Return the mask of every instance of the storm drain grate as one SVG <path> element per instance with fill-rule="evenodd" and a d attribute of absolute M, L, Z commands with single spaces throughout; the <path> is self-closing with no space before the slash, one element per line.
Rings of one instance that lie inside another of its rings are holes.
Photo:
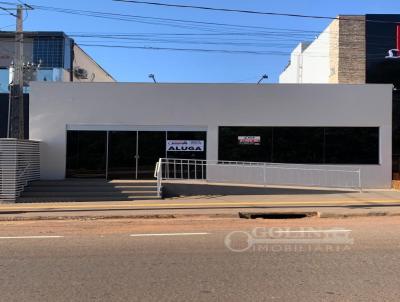
<path fill-rule="evenodd" d="M 251 213 L 239 212 L 239 217 L 245 219 L 299 219 L 303 218 L 314 217 L 318 215 L 318 213 L 316 212 L 273 212 L 261 213 L 259 212 L 255 213 Z"/>

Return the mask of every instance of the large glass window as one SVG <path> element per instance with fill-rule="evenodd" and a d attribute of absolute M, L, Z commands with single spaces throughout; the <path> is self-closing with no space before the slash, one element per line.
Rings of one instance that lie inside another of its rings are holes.
<path fill-rule="evenodd" d="M 272 161 L 272 128 L 264 127 L 219 127 L 219 160 L 234 161 L 268 162 Z"/>
<path fill-rule="evenodd" d="M 107 136 L 107 131 L 67 131 L 67 153 L 66 176 L 78 178 L 82 177 L 93 178 L 128 179 L 153 179 L 155 166 L 159 159 L 167 156 L 172 158 L 191 159 L 206 159 L 206 132 L 189 132 L 185 131 L 177 132 L 155 131 L 109 131 Z M 197 170 L 193 167 L 198 174 L 205 176 L 206 170 Z M 175 150 L 167 151 L 168 141 Z"/>
<path fill-rule="evenodd" d="M 40 68 L 37 72 L 36 82 L 37 81 L 48 81 L 52 82 L 52 81 L 56 82 L 63 81 L 63 70 L 59 68 L 48 68 L 44 69 Z"/>
<path fill-rule="evenodd" d="M 106 174 L 106 153 L 107 135 L 105 131 L 67 131 L 67 164 L 66 171 L 67 177 L 88 178 L 105 178 Z"/>
<path fill-rule="evenodd" d="M 379 128 L 356 128 L 354 127 L 350 128 L 334 127 L 325 129 L 325 162 L 329 164 L 379 164 Z"/>
<path fill-rule="evenodd" d="M 275 127 L 273 130 L 273 161 L 283 163 L 312 163 L 319 164 L 323 162 L 323 141 L 324 132 L 323 128 L 315 127 Z"/>
<path fill-rule="evenodd" d="M 60 37 L 35 37 L 33 44 L 33 55 L 34 63 L 38 64 L 41 60 L 41 67 L 53 67 L 64 68 L 64 38 Z"/>
<path fill-rule="evenodd" d="M 267 162 L 283 163 L 328 164 L 379 164 L 379 127 L 219 127 L 219 161 L 236 161 Z"/>

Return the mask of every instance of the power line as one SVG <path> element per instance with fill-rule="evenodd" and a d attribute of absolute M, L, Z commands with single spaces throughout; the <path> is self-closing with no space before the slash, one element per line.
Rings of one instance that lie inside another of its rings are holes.
<path fill-rule="evenodd" d="M 81 10 L 34 5 L 30 6 L 36 9 L 76 15 L 87 16 L 91 17 L 124 21 L 155 25 L 169 26 L 181 29 L 199 29 L 205 31 L 214 31 L 224 29 L 249 29 L 258 30 L 253 33 L 255 34 L 263 34 L 265 30 L 277 30 L 277 34 L 283 34 L 286 36 L 291 35 L 306 36 L 302 38 L 302 40 L 307 39 L 307 35 L 321 35 L 325 32 L 307 30 L 297 29 L 276 28 L 264 27 L 260 26 L 242 25 L 223 23 L 200 21 L 179 19 L 163 18 L 125 14 L 113 13 L 97 11 Z M 351 21 L 359 21 L 361 20 L 348 19 Z M 1 3 L 11 3 L 9 2 L 0 2 Z M 339 18 L 343 21 L 343 17 Z"/>
<path fill-rule="evenodd" d="M 78 45 L 89 47 L 95 47 L 118 48 L 135 49 L 152 50 L 161 50 L 180 51 L 195 52 L 218 53 L 241 54 L 251 54 L 260 55 L 273 54 L 273 52 L 252 51 L 250 50 L 237 50 L 217 49 L 195 48 L 183 48 L 163 47 L 141 46 L 134 46 L 118 45 L 96 44 L 80 44 Z"/>
<path fill-rule="evenodd" d="M 134 15 L 81 10 L 40 6 L 34 6 L 34 8 L 62 13 L 73 14 L 94 17 L 127 21 L 147 23 L 161 25 L 171 26 L 188 29 L 198 29 L 205 30 L 213 30 L 212 32 L 202 33 L 156 33 L 134 34 L 109 34 L 97 35 L 88 33 L 79 35 L 70 35 L 81 38 L 93 38 L 97 37 L 101 39 L 124 40 L 130 43 L 142 42 L 184 44 L 203 44 L 258 47 L 274 47 L 278 48 L 287 47 L 292 47 L 292 44 L 286 44 L 281 42 L 297 43 L 300 40 L 314 40 L 313 33 L 317 33 L 317 31 L 305 31 L 298 29 L 276 28 L 211 22 L 176 19 L 160 18 Z M 202 40 L 198 39 L 194 40 L 187 39 L 187 36 L 208 36 L 208 39 L 214 36 L 218 38 L 217 42 L 210 40 Z M 132 48 L 132 45 L 107 45 L 110 47 Z M 233 28 L 237 31 L 233 32 L 222 31 L 220 27 L 225 30 Z M 244 29 L 248 30 L 251 29 L 257 30 L 253 32 L 239 32 Z M 185 28 L 178 22 L 191 24 Z M 260 39 L 250 40 L 247 36 Z M 103 40 L 101 45 L 105 45 L 104 42 L 114 42 Z M 177 49 L 176 47 L 171 47 L 171 51 Z M 168 36 L 160 40 L 160 36 Z M 151 49 L 160 49 L 160 47 L 154 47 Z M 141 45 L 136 47 L 150 47 Z M 179 48 L 180 52 L 186 49 Z M 239 36 L 242 40 L 235 39 Z M 139 20 L 150 20 L 144 22 Z M 273 42 L 268 42 L 269 38 Z M 254 50 L 245 50 L 249 52 Z M 291 53 L 285 53 L 286 56 Z M 173 35 L 172 40 L 170 35 Z M 198 51 L 203 51 L 199 48 Z M 261 52 L 257 50 L 254 52 Z"/>
<path fill-rule="evenodd" d="M 204 53 L 213 53 L 236 54 L 262 55 L 277 56 L 287 56 L 291 54 L 283 51 L 266 51 L 240 50 L 218 49 L 194 48 L 186 48 L 164 47 L 142 46 L 116 45 L 104 44 L 91 44 L 83 43 L 79 46 L 94 47 L 112 48 L 131 49 L 145 50 L 166 51 L 195 52 Z M 329 57 L 329 55 L 320 55 L 317 53 L 312 53 L 310 54 L 298 54 L 300 55 L 308 57 L 320 58 Z M 369 57 L 373 59 L 383 58 L 382 54 L 375 54 Z M 349 56 L 339 56 L 339 58 L 345 59 L 349 60 L 354 59 L 354 55 Z M 361 67 L 360 70 L 364 70 Z"/>
<path fill-rule="evenodd" d="M 193 29 L 197 26 L 206 26 L 204 25 L 227 27 L 243 28 L 254 29 L 267 30 L 271 28 L 268 28 L 259 26 L 239 25 L 224 23 L 213 22 L 199 21 L 178 19 L 153 17 L 136 15 L 115 13 L 103 12 L 99 11 L 79 10 L 73 9 L 52 7 L 44 6 L 40 6 L 34 5 L 33 7 L 40 10 L 44 10 L 70 14 L 87 16 L 99 18 L 120 20 L 121 21 L 131 21 L 143 23 L 160 24 L 155 22 L 165 22 L 161 25 L 168 25 L 177 27 L 182 28 L 182 23 L 192 24 L 190 25 Z M 312 31 L 307 31 L 297 30 L 300 32 L 310 32 Z M 318 33 L 316 30 L 311 32 Z M 172 23 L 179 23 L 179 25 L 174 24 Z"/>
<path fill-rule="evenodd" d="M 134 38 L 121 41 L 117 38 L 117 41 L 110 41 L 104 40 L 99 41 L 91 40 L 80 40 L 77 42 L 79 46 L 117 48 L 134 49 L 163 50 L 178 51 L 203 52 L 213 53 L 240 54 L 275 55 L 283 56 L 287 56 L 291 55 L 291 51 L 284 51 L 290 45 L 282 43 L 251 43 L 244 41 L 235 42 L 220 40 L 221 41 L 187 40 L 160 39 L 149 37 L 142 37 L 138 39 Z M 132 45 L 132 43 L 138 43 L 141 42 L 148 42 L 157 44 L 164 43 L 182 45 L 214 45 L 239 47 L 240 46 L 251 47 L 251 49 L 223 49 L 203 48 L 165 47 L 146 45 Z M 311 51 L 309 52 L 298 54 L 293 54 L 296 56 L 313 57 L 317 58 L 330 57 L 326 52 Z M 382 58 L 386 53 L 386 48 L 384 52 L 377 52 L 368 54 L 370 58 Z M 351 59 L 357 57 L 354 55 L 341 54 L 338 58 L 347 59 Z M 4 42 L 15 43 L 15 40 L 11 39 L 0 39 Z M 35 42 L 32 40 L 25 40 L 23 44 L 31 44 Z M 85 37 L 96 37 L 96 35 L 87 35 L 86 33 Z M 107 39 L 111 38 L 107 35 Z"/>
<path fill-rule="evenodd" d="M 203 10 L 224 12 L 235 13 L 253 14 L 260 15 L 278 16 L 291 17 L 301 18 L 318 19 L 337 20 L 348 21 L 355 21 L 364 22 L 364 20 L 354 20 L 353 18 L 324 16 L 296 14 L 284 13 L 268 12 L 249 10 L 236 9 L 222 8 L 211 7 L 190 5 L 176 4 L 169 3 L 151 2 L 147 1 L 127 0 L 112 0 L 115 2 L 123 2 L 127 3 L 148 5 L 157 6 L 178 8 Z M 379 20 L 365 20 L 366 22 L 381 23 L 392 23 L 396 24 L 400 23 L 400 22 L 395 22 Z"/>
<path fill-rule="evenodd" d="M 314 40 L 316 36 L 320 36 L 325 34 L 326 32 L 299 29 L 277 28 L 247 25 L 243 25 L 224 23 L 189 20 L 153 17 L 137 15 L 114 13 L 95 11 L 70 9 L 44 6 L 34 6 L 35 9 L 51 11 L 62 13 L 108 19 L 154 25 L 163 26 L 168 26 L 181 29 L 187 29 L 191 30 L 195 29 L 199 29 L 203 31 L 211 32 L 219 31 L 219 35 L 221 33 L 221 29 L 225 30 L 230 29 L 238 30 L 249 29 L 255 30 L 254 35 L 262 35 L 267 31 L 275 30 L 277 35 L 291 36 L 296 35 L 303 40 Z M 365 22 L 362 20 L 340 17 L 335 19 L 357 22 Z M 346 35 L 354 37 L 359 35 L 352 33 L 342 33 L 341 36 Z M 374 22 L 377 20 L 367 21 L 368 22 Z M 381 21 L 386 23 L 394 23 L 391 22 Z M 314 35 L 310 37 L 307 35 Z"/>
<path fill-rule="evenodd" d="M 9 11 L 11 10 L 3 7 L 0 7 L 0 10 L 4 11 L 9 15 L 14 16 L 12 17 L 17 17 L 17 15 Z"/>

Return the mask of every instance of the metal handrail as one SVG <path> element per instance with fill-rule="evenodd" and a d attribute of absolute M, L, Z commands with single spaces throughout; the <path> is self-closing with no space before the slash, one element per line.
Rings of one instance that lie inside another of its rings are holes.
<path fill-rule="evenodd" d="M 154 174 L 154 177 L 157 178 L 157 196 L 161 198 L 162 196 L 162 158 L 160 158 L 158 162 L 157 161 L 155 170 Z"/>
<path fill-rule="evenodd" d="M 158 177 L 159 167 L 160 162 L 158 161 L 156 164 L 153 177 L 156 178 Z"/>
<path fill-rule="evenodd" d="M 161 192 L 162 181 L 167 179 L 174 180 L 203 180 L 221 182 L 225 181 L 250 184 L 252 182 L 245 179 L 247 171 L 253 169 L 258 184 L 262 183 L 265 186 L 269 184 L 280 185 L 294 185 L 316 187 L 355 188 L 362 192 L 361 173 L 361 169 L 349 167 L 332 165 L 318 165 L 296 164 L 285 164 L 261 162 L 228 161 L 216 160 L 160 158 L 156 165 L 155 170 L 154 177 L 157 178 L 158 188 Z M 218 167 L 222 175 L 229 176 L 224 179 L 212 178 L 207 175 L 207 167 Z M 222 168 L 233 168 L 235 171 L 223 171 Z M 262 168 L 262 177 L 256 173 Z M 286 182 L 284 176 L 279 178 L 279 174 L 286 174 Z M 291 182 L 287 180 L 294 177 L 296 181 Z M 307 179 L 316 180 L 313 182 L 306 182 Z M 229 177 L 233 173 L 236 178 Z"/>

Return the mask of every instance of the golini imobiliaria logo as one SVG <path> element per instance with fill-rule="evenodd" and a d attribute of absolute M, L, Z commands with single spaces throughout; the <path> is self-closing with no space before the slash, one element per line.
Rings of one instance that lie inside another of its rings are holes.
<path fill-rule="evenodd" d="M 250 231 L 234 231 L 229 233 L 225 238 L 224 242 L 226 247 L 233 252 L 248 252 L 255 251 L 278 252 L 286 251 L 289 252 L 322 251 L 337 251 L 337 252 L 349 250 L 354 243 L 350 230 L 342 228 L 334 228 L 324 229 L 308 227 L 295 228 L 285 227 L 274 227 L 270 228 L 262 227 L 257 227 Z"/>

